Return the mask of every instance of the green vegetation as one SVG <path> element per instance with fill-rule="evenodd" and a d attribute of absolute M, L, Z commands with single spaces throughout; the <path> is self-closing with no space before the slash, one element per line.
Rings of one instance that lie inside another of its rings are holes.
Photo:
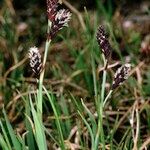
<path fill-rule="evenodd" d="M 53 39 L 49 39 L 50 31 L 52 27 L 50 19 L 47 24 L 46 3 L 42 5 L 40 1 L 24 2 L 23 0 L 18 3 L 7 0 L 0 2 L 0 102 L 0 149 L 5 150 L 37 150 L 58 149 L 65 150 L 69 149 L 74 150 L 96 150 L 100 149 L 105 150 L 139 150 L 149 149 L 150 141 L 150 85 L 149 48 L 142 50 L 141 44 L 149 33 L 145 31 L 146 27 L 140 30 L 136 25 L 126 28 L 123 26 L 128 20 L 121 14 L 121 10 L 124 6 L 120 3 L 116 4 L 110 0 L 104 2 L 100 0 L 93 1 L 93 8 L 83 7 L 73 1 L 68 2 L 64 0 L 64 8 L 68 7 L 72 13 L 71 19 L 67 28 L 63 28 Z M 34 73 L 29 65 L 30 61 L 28 57 L 29 49 L 34 46 L 37 46 L 41 55 L 44 60 L 42 67 L 43 70 L 38 74 Z M 98 43 L 96 37 L 99 25 L 104 25 L 108 34 L 108 40 L 112 48 L 110 59 L 106 57 Z M 126 63 L 130 63 L 132 67 L 130 73 L 130 77 L 121 85 L 111 90 L 116 70 Z M 145 13 L 148 17 L 150 11 L 146 9 Z M 126 2 L 130 10 L 130 2 Z M 132 9 L 128 12 L 133 15 Z M 136 6 L 136 2 L 131 2 Z"/>

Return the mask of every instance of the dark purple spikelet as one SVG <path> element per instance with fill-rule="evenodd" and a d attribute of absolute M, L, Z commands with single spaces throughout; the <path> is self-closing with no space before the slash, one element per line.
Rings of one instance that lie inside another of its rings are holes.
<path fill-rule="evenodd" d="M 49 20 L 52 21 L 55 19 L 55 16 L 57 12 L 58 2 L 58 0 L 47 0 L 47 15 Z"/>
<path fill-rule="evenodd" d="M 34 73 L 38 75 L 41 71 L 42 69 L 41 55 L 40 54 L 38 48 L 34 47 L 32 47 L 29 49 L 29 53 L 30 65 Z"/>
<path fill-rule="evenodd" d="M 116 89 L 119 85 L 121 85 L 124 81 L 128 79 L 131 68 L 131 64 L 126 64 L 122 66 L 116 71 L 116 72 L 114 76 L 115 77 L 112 85 L 112 90 Z"/>
<path fill-rule="evenodd" d="M 97 33 L 97 37 L 96 35 L 97 41 L 99 45 L 102 50 L 102 52 L 105 56 L 107 60 L 110 56 L 111 50 L 112 49 L 110 44 L 108 40 L 108 37 L 107 37 L 103 26 L 99 26 Z"/>
<path fill-rule="evenodd" d="M 51 24 L 51 26 L 47 36 L 48 39 L 53 39 L 59 30 L 61 30 L 63 27 L 68 26 L 68 22 L 70 21 L 71 15 L 71 14 L 69 10 L 62 9 L 58 10 L 57 7 L 58 9 L 58 0 L 47 0 L 47 11 L 48 19 L 50 20 Z"/>
<path fill-rule="evenodd" d="M 68 10 L 62 9 L 58 11 L 53 22 L 52 23 L 51 29 L 50 32 L 50 37 L 51 39 L 54 38 L 58 31 L 62 29 L 63 27 L 68 26 L 68 23 L 71 17 L 71 14 Z"/>

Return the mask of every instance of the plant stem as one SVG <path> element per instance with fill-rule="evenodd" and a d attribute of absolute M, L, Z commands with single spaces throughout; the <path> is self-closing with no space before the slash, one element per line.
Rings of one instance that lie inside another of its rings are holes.
<path fill-rule="evenodd" d="M 104 70 L 103 73 L 103 79 L 102 83 L 101 96 L 101 103 L 103 104 L 105 92 L 105 88 L 106 78 L 106 70 Z"/>
<path fill-rule="evenodd" d="M 102 82 L 101 91 L 101 95 L 100 99 L 98 96 L 98 114 L 99 118 L 98 123 L 98 128 L 95 140 L 95 149 L 98 149 L 99 139 L 99 137 L 101 137 L 101 141 L 103 145 L 102 144 L 102 149 L 105 150 L 105 141 L 103 127 L 103 104 L 105 92 L 106 77 L 107 73 L 106 71 L 107 69 L 108 62 L 105 58 L 103 54 L 104 66 L 103 75 Z"/>
<path fill-rule="evenodd" d="M 103 103 L 103 107 L 105 107 L 105 105 L 108 99 L 111 95 L 113 91 L 114 90 L 110 90 Z"/>
<path fill-rule="evenodd" d="M 42 92 L 43 80 L 44 80 L 45 68 L 47 57 L 49 51 L 49 47 L 51 42 L 51 39 L 47 39 L 46 41 L 44 54 L 43 61 L 42 66 L 43 64 L 43 69 L 41 73 L 40 72 L 39 84 L 38 95 L 38 99 L 37 106 L 40 117 L 41 116 L 43 111 L 42 108 L 43 97 L 42 94 L 43 96 Z M 49 33 L 51 27 L 51 23 L 49 20 L 48 23 L 47 33 Z"/>

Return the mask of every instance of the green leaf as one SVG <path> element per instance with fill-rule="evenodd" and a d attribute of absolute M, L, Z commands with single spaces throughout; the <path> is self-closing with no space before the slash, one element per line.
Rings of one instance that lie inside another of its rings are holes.
<path fill-rule="evenodd" d="M 53 100 L 53 96 L 50 95 L 45 87 L 43 85 L 43 88 L 45 92 L 52 107 L 54 114 L 56 118 L 56 124 L 60 137 L 60 146 L 62 150 L 66 149 L 65 148 L 64 140 L 62 130 L 59 119 L 58 113 Z"/>
<path fill-rule="evenodd" d="M 25 116 L 26 116 L 25 122 L 27 133 L 26 138 L 27 136 L 27 142 L 29 149 L 30 150 L 35 150 L 36 148 L 35 147 L 35 143 L 33 131 L 32 127 L 31 123 L 32 124 L 31 118 L 31 114 L 30 109 L 31 109 L 29 104 L 29 100 L 27 99 L 28 100 L 24 102 L 26 102 L 26 107 L 25 105 L 26 112 Z"/>
<path fill-rule="evenodd" d="M 35 110 L 33 106 L 33 104 L 30 96 L 30 100 L 31 110 L 34 122 L 35 131 L 34 135 L 35 133 L 35 137 L 39 150 L 47 150 L 46 137 L 45 138 L 44 128 L 42 122 L 42 121 L 38 115 L 38 114 Z"/>
<path fill-rule="evenodd" d="M 2 135 L 1 134 L 0 132 L 0 145 L 3 150 L 12 150 L 10 149 L 9 148 L 7 145 L 7 144 L 4 139 Z"/>
<path fill-rule="evenodd" d="M 21 150 L 21 145 L 17 138 L 11 125 L 8 119 L 5 111 L 3 107 L 3 112 L 6 123 L 7 128 L 11 139 L 15 150 Z"/>
<path fill-rule="evenodd" d="M 7 144 L 9 149 L 11 149 L 11 145 L 8 137 L 5 129 L 1 121 L 0 120 L 0 124 L 3 135 Z"/>

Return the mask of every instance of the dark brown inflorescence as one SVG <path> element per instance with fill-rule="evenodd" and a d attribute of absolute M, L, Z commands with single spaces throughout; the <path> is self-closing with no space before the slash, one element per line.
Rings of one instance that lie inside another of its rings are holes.
<path fill-rule="evenodd" d="M 131 68 L 131 64 L 126 64 L 122 66 L 116 71 L 116 72 L 114 76 L 114 80 L 112 86 L 112 90 L 116 89 L 119 85 L 121 85 L 124 81 L 128 79 Z"/>
<path fill-rule="evenodd" d="M 108 40 L 108 37 L 107 37 L 103 26 L 100 26 L 98 29 L 97 34 L 96 38 L 97 36 L 97 41 L 101 49 L 103 54 L 104 54 L 106 59 L 108 59 L 110 57 L 111 49 L 112 49 L 110 44 Z"/>
<path fill-rule="evenodd" d="M 55 19 L 55 16 L 57 12 L 58 4 L 58 0 L 47 0 L 47 15 L 49 20 L 52 21 Z"/>
<path fill-rule="evenodd" d="M 65 9 L 63 9 L 57 10 L 58 4 L 58 0 L 47 0 L 47 10 L 48 18 L 51 22 L 51 26 L 50 30 L 48 34 L 48 38 L 53 39 L 59 30 L 61 30 L 63 27 L 68 26 L 68 22 L 70 21 L 71 15 L 70 11 Z"/>
<path fill-rule="evenodd" d="M 71 15 L 71 14 L 68 10 L 62 9 L 58 11 L 55 17 L 55 19 L 52 23 L 51 30 L 50 31 L 50 35 L 51 39 L 54 38 L 58 31 L 62 29 L 63 27 L 68 26 L 68 23 L 70 19 Z"/>
<path fill-rule="evenodd" d="M 29 53 L 30 65 L 34 73 L 38 75 L 40 73 L 42 69 L 41 56 L 39 52 L 38 48 L 34 47 L 32 47 L 29 49 Z"/>

